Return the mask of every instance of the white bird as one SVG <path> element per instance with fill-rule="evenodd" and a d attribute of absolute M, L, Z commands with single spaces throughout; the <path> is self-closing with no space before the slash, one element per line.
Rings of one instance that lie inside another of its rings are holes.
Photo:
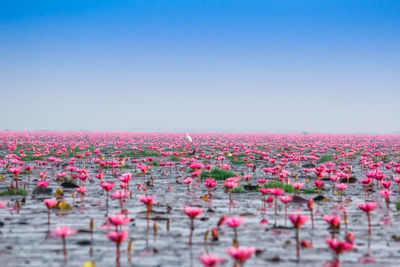
<path fill-rule="evenodd" d="M 187 134 L 189 133 L 186 133 L 186 139 L 190 142 L 192 142 L 192 138 Z"/>

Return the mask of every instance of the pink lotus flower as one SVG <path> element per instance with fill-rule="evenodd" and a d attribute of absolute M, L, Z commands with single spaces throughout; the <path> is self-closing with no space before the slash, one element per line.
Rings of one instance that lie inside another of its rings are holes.
<path fill-rule="evenodd" d="M 68 226 L 60 226 L 56 228 L 57 229 L 52 231 L 52 234 L 62 238 L 63 242 L 63 248 L 64 260 L 68 259 L 67 258 L 66 240 L 65 238 L 68 236 L 71 236 L 76 234 L 78 232 L 74 230 L 70 230 L 70 227 Z"/>
<path fill-rule="evenodd" d="M 218 257 L 220 256 L 216 254 L 205 254 L 200 256 L 199 255 L 199 259 L 202 264 L 207 267 L 214 267 L 220 264 L 225 262 L 227 260 L 223 258 Z"/>
<path fill-rule="evenodd" d="M 382 180 L 381 183 L 381 185 L 387 189 L 389 189 L 392 184 L 392 181 L 388 181 Z"/>
<path fill-rule="evenodd" d="M 139 198 L 141 202 L 145 204 L 147 207 L 147 211 L 150 212 L 152 211 L 153 204 L 154 200 L 155 202 L 156 196 L 140 196 Z"/>
<path fill-rule="evenodd" d="M 371 178 L 367 178 L 360 180 L 360 183 L 364 185 L 368 185 L 372 183 L 373 179 Z"/>
<path fill-rule="evenodd" d="M 230 190 L 238 186 L 238 183 L 235 181 L 224 181 L 224 184 L 227 189 Z"/>
<path fill-rule="evenodd" d="M 314 246 L 314 244 L 309 242 L 309 241 L 304 239 L 304 240 L 301 241 L 301 246 L 307 248 L 313 248 Z"/>
<path fill-rule="evenodd" d="M 368 225 L 368 233 L 371 234 L 371 223 L 370 212 L 374 210 L 376 207 L 377 206 L 375 202 L 365 202 L 367 203 L 359 204 L 358 206 L 360 209 L 367 213 Z"/>
<path fill-rule="evenodd" d="M 118 190 L 120 191 L 115 191 L 112 196 L 113 196 L 114 199 L 123 199 L 125 198 L 129 196 L 127 195 L 129 195 L 127 191 L 123 190 Z"/>
<path fill-rule="evenodd" d="M 23 169 L 21 168 L 23 167 L 13 167 L 9 169 L 10 173 L 15 174 L 13 175 L 17 175 L 21 173 Z"/>
<path fill-rule="evenodd" d="M 354 244 L 350 242 L 337 240 L 335 239 L 328 238 L 327 237 L 326 242 L 329 246 L 336 254 L 340 254 L 350 250 L 353 249 L 354 245 Z"/>
<path fill-rule="evenodd" d="M 186 177 L 188 178 L 185 178 L 181 181 L 185 184 L 190 184 L 194 182 L 195 180 L 192 178 Z"/>
<path fill-rule="evenodd" d="M 296 229 L 297 228 L 298 228 L 305 224 L 310 218 L 310 217 L 305 215 L 289 214 L 289 218 Z"/>
<path fill-rule="evenodd" d="M 277 198 L 279 195 L 283 195 L 285 192 L 286 191 L 280 188 L 271 188 L 270 187 L 269 192 L 274 195 L 274 227 L 278 226 L 277 225 L 277 210 L 278 202 Z"/>
<path fill-rule="evenodd" d="M 348 232 L 346 235 L 345 240 L 348 242 L 354 242 L 355 236 L 355 234 L 351 232 Z"/>
<path fill-rule="evenodd" d="M 61 172 L 57 174 L 57 177 L 62 178 L 68 175 L 68 172 Z"/>
<path fill-rule="evenodd" d="M 257 182 L 261 184 L 263 184 L 268 183 L 268 179 L 257 179 Z"/>
<path fill-rule="evenodd" d="M 230 247 L 227 252 L 232 258 L 240 263 L 243 263 L 249 259 L 256 251 L 254 247 Z"/>
<path fill-rule="evenodd" d="M 391 198 L 390 197 L 394 192 L 390 190 L 384 189 L 386 190 L 382 190 L 380 195 L 383 197 L 387 198 Z"/>
<path fill-rule="evenodd" d="M 58 204 L 58 201 L 50 199 L 45 199 L 44 202 L 48 209 L 50 209 L 54 207 Z"/>
<path fill-rule="evenodd" d="M 192 207 L 184 207 L 184 211 L 189 217 L 191 221 L 190 228 L 189 245 L 193 244 L 192 243 L 192 239 L 194 228 L 194 219 L 203 213 L 203 209 L 202 208 Z"/>
<path fill-rule="evenodd" d="M 277 196 L 285 194 L 285 190 L 284 190 L 280 188 L 271 188 L 270 187 L 269 192 L 275 196 Z"/>
<path fill-rule="evenodd" d="M 44 202 L 47 207 L 48 211 L 48 224 L 50 224 L 50 209 L 56 206 L 57 206 L 58 202 L 57 200 L 47 199 L 45 199 Z"/>
<path fill-rule="evenodd" d="M 246 182 L 249 182 L 253 176 L 254 175 L 248 174 L 250 175 L 244 175 L 243 178 Z"/>
<path fill-rule="evenodd" d="M 289 214 L 289 218 L 294 226 L 296 231 L 296 248 L 297 262 L 300 262 L 300 240 L 299 235 L 300 227 L 306 223 L 310 218 L 310 217 L 305 215 Z"/>
<path fill-rule="evenodd" d="M 110 191 L 115 187 L 115 184 L 110 182 L 101 182 L 101 184 L 100 184 L 103 189 L 103 190 Z"/>
<path fill-rule="evenodd" d="M 107 233 L 107 237 L 112 241 L 115 242 L 117 247 L 116 256 L 117 265 L 119 266 L 120 250 L 120 246 L 127 238 L 129 234 L 129 230 L 125 230 L 123 231 L 116 231 Z"/>
<path fill-rule="evenodd" d="M 311 212 L 312 211 L 314 210 L 315 203 L 313 198 L 310 198 L 307 202 L 307 206 Z"/>
<path fill-rule="evenodd" d="M 125 214 L 117 213 L 119 214 L 115 214 L 109 217 L 108 216 L 108 221 L 115 226 L 127 225 L 131 220 L 130 218 L 126 217 L 126 215 Z"/>
<path fill-rule="evenodd" d="M 106 206 L 108 212 L 108 207 L 109 191 L 111 191 L 115 186 L 115 184 L 110 182 L 101 182 L 100 184 L 104 191 L 105 189 L 106 193 Z M 122 206 L 122 203 L 121 204 Z"/>
<path fill-rule="evenodd" d="M 7 204 L 6 202 L 1 202 L 0 200 L 0 208 L 2 208 L 8 205 Z"/>
<path fill-rule="evenodd" d="M 100 180 L 102 180 L 104 176 L 104 172 L 100 172 L 96 174 L 95 177 L 96 178 Z"/>
<path fill-rule="evenodd" d="M 376 203 L 374 202 L 366 202 L 368 203 L 359 204 L 358 207 L 365 212 L 369 212 L 373 211 L 376 207 Z"/>
<path fill-rule="evenodd" d="M 203 213 L 203 209 L 202 208 L 192 207 L 184 207 L 184 212 L 192 219 L 193 219 L 197 217 Z"/>
<path fill-rule="evenodd" d="M 293 182 L 292 185 L 296 190 L 299 190 L 304 187 L 304 183 L 298 182 Z"/>
<path fill-rule="evenodd" d="M 87 188 L 85 187 L 78 187 L 77 189 L 76 187 L 76 192 L 80 193 L 81 194 L 85 194 L 87 192 Z"/>
<path fill-rule="evenodd" d="M 204 184 L 206 187 L 211 188 L 215 188 L 213 187 L 217 186 L 218 182 L 214 180 L 216 179 L 212 178 L 207 178 L 205 183 Z"/>
<path fill-rule="evenodd" d="M 314 184 L 315 184 L 317 188 L 322 188 L 323 184 L 324 186 L 324 181 L 322 180 L 314 180 Z"/>
<path fill-rule="evenodd" d="M 124 173 L 124 175 L 123 173 L 119 179 L 119 181 L 126 183 L 130 183 L 128 182 L 130 181 L 132 177 L 132 173 Z"/>
<path fill-rule="evenodd" d="M 347 189 L 348 189 L 348 184 L 344 183 L 338 183 L 340 184 L 336 184 L 336 188 L 341 191 L 343 191 Z"/>
<path fill-rule="evenodd" d="M 129 192 L 124 190 L 117 190 L 119 191 L 114 191 L 112 196 L 113 196 L 114 199 L 119 199 L 121 212 L 122 213 L 124 212 L 123 205 L 123 199 L 127 198 L 129 196 Z M 108 190 L 107 192 L 107 209 L 108 207 Z"/>
<path fill-rule="evenodd" d="M 339 227 L 342 220 L 342 219 L 341 215 L 325 215 L 323 218 L 323 220 L 327 222 L 327 223 L 331 225 L 330 226 L 334 228 L 338 228 Z"/>
<path fill-rule="evenodd" d="M 232 178 L 227 178 L 224 182 L 225 187 L 229 193 L 229 197 L 230 205 L 233 203 L 232 198 L 232 190 L 236 187 L 238 186 L 239 180 L 241 178 L 235 177 L 230 177 Z"/>
<path fill-rule="evenodd" d="M 74 230 L 70 230 L 70 227 L 68 226 L 58 226 L 54 231 L 53 229 L 52 234 L 57 236 L 60 237 L 65 237 L 74 235 L 78 232 Z"/>
<path fill-rule="evenodd" d="M 285 204 L 287 204 L 293 200 L 293 197 L 291 196 L 281 196 L 280 199 L 280 201 L 284 203 Z"/>
<path fill-rule="evenodd" d="M 118 244 L 120 244 L 124 242 L 128 236 L 129 234 L 129 230 L 125 230 L 123 231 L 119 231 L 111 232 L 107 233 L 107 237 L 112 241 Z"/>
<path fill-rule="evenodd" d="M 312 229 L 314 229 L 314 221 L 313 212 L 315 205 L 314 199 L 312 198 L 310 198 L 307 202 L 307 206 L 310 211 L 312 225 Z"/>
<path fill-rule="evenodd" d="M 224 224 L 225 224 L 232 228 L 236 228 L 242 224 L 245 220 L 245 218 L 244 217 L 234 216 L 232 217 L 226 217 Z"/>
<path fill-rule="evenodd" d="M 200 169 L 199 171 L 195 171 L 191 173 L 191 176 L 194 177 L 199 178 L 201 175 L 202 171 Z"/>
<path fill-rule="evenodd" d="M 8 170 L 13 174 L 14 174 L 15 181 L 16 185 L 16 189 L 18 189 L 19 185 L 18 180 L 18 176 L 22 171 L 23 170 L 22 167 L 13 167 Z"/>
<path fill-rule="evenodd" d="M 270 188 L 259 188 L 259 191 L 264 195 L 268 194 L 270 192 Z"/>
<path fill-rule="evenodd" d="M 45 181 L 38 181 L 37 184 L 38 187 L 48 187 L 49 186 L 49 182 Z"/>
<path fill-rule="evenodd" d="M 144 204 L 148 205 L 151 204 L 149 205 L 153 204 L 154 200 L 155 202 L 156 196 L 140 196 L 139 198 L 141 202 L 145 203 Z"/>
<path fill-rule="evenodd" d="M 218 222 L 217 225 L 219 227 L 224 224 L 227 218 L 226 216 L 222 216 Z"/>
<path fill-rule="evenodd" d="M 212 198 L 212 193 L 211 189 L 216 187 L 218 184 L 218 182 L 213 178 L 207 178 L 205 183 L 204 184 L 208 189 L 208 193 L 210 198 Z"/>

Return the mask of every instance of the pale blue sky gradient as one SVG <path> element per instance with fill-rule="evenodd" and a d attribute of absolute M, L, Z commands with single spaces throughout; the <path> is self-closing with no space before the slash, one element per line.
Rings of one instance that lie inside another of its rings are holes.
<path fill-rule="evenodd" d="M 0 1 L 0 82 L 1 104 L 0 129 L 31 130 L 152 131 L 288 132 L 301 131 L 343 133 L 390 133 L 399 131 L 400 100 L 400 1 L 334 1 L 299 0 L 231 1 L 167 1 L 27 1 Z"/>

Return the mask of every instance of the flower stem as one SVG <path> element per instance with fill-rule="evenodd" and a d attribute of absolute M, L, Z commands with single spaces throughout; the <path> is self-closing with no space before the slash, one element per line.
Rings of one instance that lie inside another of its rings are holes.
<path fill-rule="evenodd" d="M 192 245 L 192 239 L 194 228 L 194 221 L 195 220 L 191 219 L 190 231 L 189 244 L 190 245 Z"/>
<path fill-rule="evenodd" d="M 368 224 L 368 233 L 371 234 L 371 223 L 370 214 L 371 213 L 367 212 Z"/>
<path fill-rule="evenodd" d="M 301 262 L 300 261 L 300 249 L 299 234 L 299 227 L 296 227 L 296 249 L 297 263 Z"/>
<path fill-rule="evenodd" d="M 116 262 L 119 263 L 120 255 L 120 243 L 118 242 L 116 242 L 117 255 L 116 256 Z"/>
<path fill-rule="evenodd" d="M 275 206 L 274 205 L 275 216 L 274 227 L 278 226 L 277 225 L 277 196 L 275 196 L 275 204 L 274 202 Z"/>
<path fill-rule="evenodd" d="M 66 238 L 64 237 L 62 237 L 63 248 L 64 260 L 65 261 L 67 260 L 67 256 L 66 243 Z"/>

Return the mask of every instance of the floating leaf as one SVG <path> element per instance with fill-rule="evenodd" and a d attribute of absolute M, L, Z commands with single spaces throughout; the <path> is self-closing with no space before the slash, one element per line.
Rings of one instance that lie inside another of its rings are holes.
<path fill-rule="evenodd" d="M 265 258 L 264 261 L 271 262 L 277 262 L 281 261 L 280 257 L 278 256 L 274 256 L 276 257 L 269 258 Z"/>
<path fill-rule="evenodd" d="M 96 265 L 94 261 L 86 261 L 85 263 L 84 261 L 83 267 L 96 267 Z"/>
<path fill-rule="evenodd" d="M 393 241 L 400 242 L 400 236 L 393 235 L 392 238 L 395 240 Z"/>
<path fill-rule="evenodd" d="M 255 256 L 256 254 L 256 256 L 260 256 L 264 251 L 265 250 L 257 249 L 256 250 Z"/>
<path fill-rule="evenodd" d="M 59 202 L 57 205 L 57 208 L 60 210 L 72 210 L 72 208 L 69 204 L 68 202 L 64 201 L 63 202 Z"/>
<path fill-rule="evenodd" d="M 243 213 L 239 215 L 243 217 L 248 217 L 255 216 L 255 214 L 253 213 L 247 212 L 249 213 Z"/>
<path fill-rule="evenodd" d="M 60 189 L 57 189 L 56 194 L 55 192 L 56 197 L 60 197 L 58 196 L 63 197 L 64 195 L 64 193 L 62 188 L 58 188 Z"/>
<path fill-rule="evenodd" d="M 207 195 L 201 196 L 201 199 L 205 200 L 203 201 L 208 201 L 209 199 L 208 193 Z"/>

